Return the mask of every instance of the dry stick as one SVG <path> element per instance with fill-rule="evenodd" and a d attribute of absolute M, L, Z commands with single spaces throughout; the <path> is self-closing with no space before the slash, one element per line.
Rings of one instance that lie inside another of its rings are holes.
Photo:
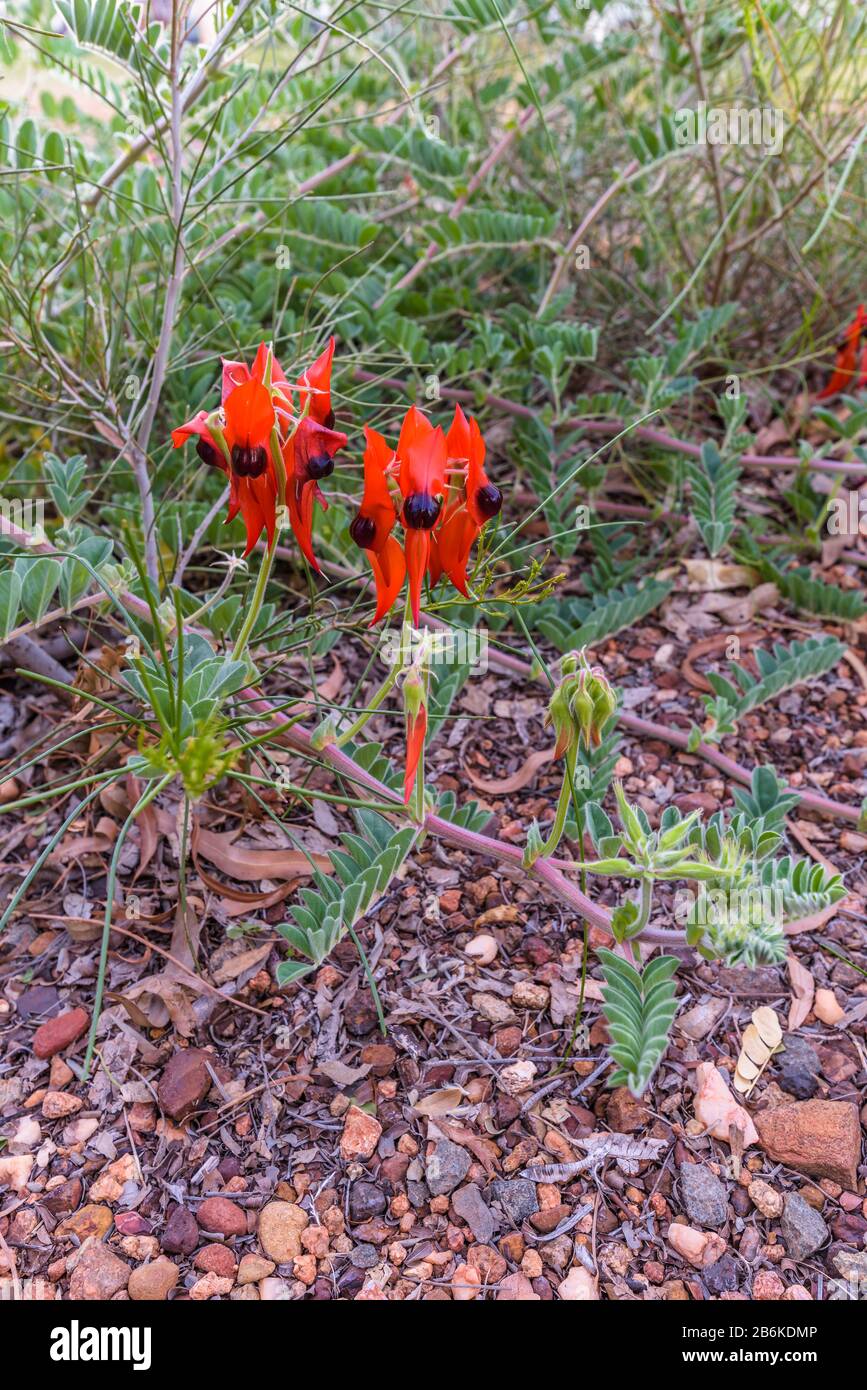
<path fill-rule="evenodd" d="M 542 316 L 555 293 L 567 265 L 590 226 L 602 212 L 610 201 L 630 177 L 639 167 L 639 161 L 634 159 L 609 187 L 600 196 L 587 213 L 570 239 L 551 276 L 536 313 L 537 319 Z"/>
<path fill-rule="evenodd" d="M 538 113 L 535 106 L 530 105 L 524 109 L 513 127 L 505 133 L 490 151 L 468 183 L 465 191 L 450 207 L 448 215 L 452 220 L 457 217 L 492 169 Z M 431 241 L 416 264 L 397 282 L 393 288 L 382 295 L 373 305 L 377 310 L 391 294 L 396 294 L 410 286 L 422 272 L 439 249 L 437 243 Z"/>
<path fill-rule="evenodd" d="M 630 432 L 631 436 L 692 457 L 700 457 L 701 447 L 650 426 L 636 426 Z M 560 422 L 564 428 L 579 429 L 590 435 L 613 436 L 625 429 L 624 421 L 605 421 L 579 418 Z M 739 461 L 746 467 L 796 469 L 802 466 L 799 458 L 782 455 L 763 455 L 744 452 Z M 861 476 L 867 475 L 867 466 L 833 459 L 811 459 L 806 466 L 812 470 Z M 521 403 L 493 394 L 484 396 L 484 405 L 522 419 L 534 419 L 537 412 Z M 411 385 L 396 378 L 384 377 L 357 367 L 353 373 L 357 380 L 408 393 Z M 474 404 L 477 400 L 476 394 L 469 389 L 441 387 L 440 394 L 445 399 Z"/>
<path fill-rule="evenodd" d="M 171 109 L 170 116 L 172 201 L 171 218 L 174 241 L 171 272 L 166 290 L 159 338 L 155 355 L 149 393 L 138 434 L 132 452 L 131 461 L 141 499 L 146 569 L 151 582 L 158 588 L 159 582 L 155 509 L 147 460 L 147 449 L 167 372 L 169 356 L 177 308 L 183 281 L 183 154 L 182 133 L 183 95 L 180 85 L 181 46 L 179 33 L 181 0 L 173 0 L 171 44 Z"/>

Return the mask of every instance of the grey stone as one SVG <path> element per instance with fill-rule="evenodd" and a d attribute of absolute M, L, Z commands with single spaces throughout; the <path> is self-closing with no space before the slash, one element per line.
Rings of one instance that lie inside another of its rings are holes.
<path fill-rule="evenodd" d="M 679 1187 L 684 1210 L 690 1221 L 700 1226 L 717 1228 L 724 1225 L 727 1217 L 727 1201 L 726 1190 L 718 1178 L 705 1165 L 684 1163 L 679 1171 Z"/>
<path fill-rule="evenodd" d="M 485 1202 L 478 1187 L 472 1183 L 458 1189 L 452 1194 L 451 1205 L 457 1215 L 468 1224 L 478 1244 L 488 1244 L 499 1224 L 492 1212 Z"/>
<path fill-rule="evenodd" d="M 829 1230 L 821 1215 L 798 1193 L 788 1193 L 785 1199 L 781 1223 L 781 1229 L 788 1253 L 793 1260 L 804 1260 L 821 1247 L 829 1238 Z"/>
<path fill-rule="evenodd" d="M 423 1206 L 428 1202 L 430 1195 L 427 1184 L 421 1181 L 407 1181 L 407 1194 L 410 1205 L 414 1208 L 419 1208 Z"/>
<path fill-rule="evenodd" d="M 492 1184 L 493 1199 L 499 1203 L 506 1215 L 516 1226 L 539 1210 L 535 1183 L 527 1179 L 496 1179 Z"/>
<path fill-rule="evenodd" d="M 436 1141 L 434 1151 L 426 1161 L 426 1183 L 432 1196 L 448 1195 L 461 1183 L 471 1164 L 471 1156 L 467 1150 L 449 1140 L 441 1138 Z"/>
<path fill-rule="evenodd" d="M 816 1052 L 806 1040 L 796 1035 L 788 1034 L 783 1038 L 784 1050 L 776 1055 L 775 1060 L 779 1073 L 781 1087 L 787 1092 L 800 1100 L 811 1099 L 818 1089 L 821 1064 Z"/>
<path fill-rule="evenodd" d="M 354 1247 L 350 1253 L 350 1262 L 356 1269 L 369 1269 L 379 1262 L 379 1254 L 375 1246 L 368 1244 L 359 1244 Z"/>
<path fill-rule="evenodd" d="M 718 1295 L 723 1293 L 736 1291 L 738 1286 L 739 1267 L 737 1261 L 730 1254 L 726 1253 L 717 1261 L 702 1271 L 701 1277 L 707 1289 L 711 1294 Z"/>

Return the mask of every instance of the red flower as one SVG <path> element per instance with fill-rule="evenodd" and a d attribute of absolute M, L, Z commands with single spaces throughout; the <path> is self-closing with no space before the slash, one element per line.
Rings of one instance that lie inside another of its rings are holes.
<path fill-rule="evenodd" d="M 426 572 L 434 585 L 445 572 L 462 594 L 467 594 L 466 571 L 470 550 L 484 523 L 499 512 L 502 502 L 501 491 L 489 483 L 483 467 L 485 448 L 477 423 L 458 409 L 447 437 L 413 405 L 404 418 L 396 451 L 392 452 L 380 433 L 366 426 L 365 485 L 361 506 L 349 529 L 352 539 L 368 552 L 377 587 L 376 622 L 390 610 L 408 574 L 413 621 L 419 624 L 421 587 Z M 391 533 L 398 518 L 404 527 L 404 551 Z"/>
<path fill-rule="evenodd" d="M 407 804 L 412 794 L 424 748 L 427 728 L 427 696 L 425 676 L 417 663 L 408 668 L 403 680 L 403 697 L 407 746 L 404 785 L 404 799 Z"/>
<path fill-rule="evenodd" d="M 346 436 L 330 428 L 333 418 L 330 401 L 330 372 L 335 342 L 333 338 L 319 359 L 299 380 L 302 412 L 309 396 L 309 413 L 297 424 L 292 412 L 292 388 L 266 343 L 260 344 L 252 369 L 244 363 L 223 359 L 221 412 L 199 411 L 191 421 L 171 432 L 176 449 L 193 436 L 198 437 L 197 452 L 206 463 L 219 467 L 230 479 L 230 498 L 227 523 L 240 513 L 247 532 L 245 555 L 250 553 L 265 529 L 269 546 L 274 542 L 280 487 L 277 464 L 271 451 L 276 437 L 287 476 L 287 502 L 291 524 L 304 554 L 315 568 L 319 569 L 312 552 L 312 508 L 315 495 L 323 506 L 327 505 L 316 484 L 333 470 L 333 454 L 347 443 Z"/>
<path fill-rule="evenodd" d="M 300 422 L 281 447 L 287 478 L 287 501 L 291 523 L 302 552 L 315 571 L 320 569 L 312 550 L 312 521 L 314 499 L 325 511 L 328 505 L 318 483 L 333 472 L 335 452 L 347 445 L 347 435 L 333 429 L 334 413 L 331 405 L 330 378 L 335 341 L 332 337 L 323 353 L 298 381 Z"/>
<path fill-rule="evenodd" d="M 828 399 L 852 386 L 857 388 L 867 384 L 867 347 L 861 352 L 859 364 L 859 346 L 862 335 L 867 331 L 867 311 L 862 303 L 858 307 L 855 318 L 846 330 L 837 350 L 834 369 L 827 385 L 817 396 L 818 400 Z M 860 373 L 855 382 L 856 371 Z"/>

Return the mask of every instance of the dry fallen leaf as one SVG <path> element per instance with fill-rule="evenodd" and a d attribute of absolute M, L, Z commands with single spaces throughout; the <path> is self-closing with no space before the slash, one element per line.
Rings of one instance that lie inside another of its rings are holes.
<path fill-rule="evenodd" d="M 455 1112 L 464 1102 L 465 1094 L 462 1088 L 458 1086 L 452 1086 L 439 1089 L 418 1100 L 413 1107 L 416 1113 L 429 1116 L 440 1116 Z"/>
<path fill-rule="evenodd" d="M 522 789 L 532 781 L 538 769 L 553 760 L 553 749 L 544 749 L 530 754 L 517 772 L 504 778 L 492 779 L 481 777 L 474 773 L 470 767 L 465 768 L 466 774 L 474 787 L 485 795 L 500 796 L 512 793 Z"/>
<path fill-rule="evenodd" d="M 711 1063 L 700 1063 L 696 1070 L 696 1092 L 694 1106 L 696 1118 L 712 1136 L 726 1143 L 730 1143 L 730 1129 L 732 1125 L 743 1134 L 744 1148 L 759 1143 L 758 1135 L 752 1120 L 747 1111 L 736 1102 L 730 1092 L 723 1074 Z"/>
<path fill-rule="evenodd" d="M 781 1048 L 782 1030 L 779 1020 L 774 1010 L 768 1007 L 760 1007 L 753 1012 L 751 1022 L 744 1031 L 741 1050 L 733 1080 L 734 1089 L 745 1096 L 749 1095 L 771 1057 Z"/>
<path fill-rule="evenodd" d="M 803 1024 L 812 1007 L 815 990 L 815 984 L 812 974 L 792 954 L 786 959 L 793 997 L 789 1012 L 787 1028 L 790 1033 L 796 1030 Z"/>

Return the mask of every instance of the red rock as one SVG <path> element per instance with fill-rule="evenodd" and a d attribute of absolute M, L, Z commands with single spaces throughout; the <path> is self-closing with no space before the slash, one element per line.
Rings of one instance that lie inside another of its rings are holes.
<path fill-rule="evenodd" d="M 184 1119 L 201 1105 L 212 1085 L 212 1080 L 206 1064 L 214 1065 L 214 1056 L 203 1049 L 188 1048 L 175 1052 L 163 1072 L 157 1087 L 157 1094 L 160 1106 L 165 1114 L 177 1122 Z"/>
<path fill-rule="evenodd" d="M 566 1204 L 561 1203 L 535 1213 L 530 1216 L 531 1223 L 538 1232 L 549 1235 L 564 1220 L 571 1214 L 571 1208 Z"/>
<path fill-rule="evenodd" d="M 60 1215 L 71 1212 L 77 1208 L 83 1195 L 83 1186 L 80 1178 L 74 1177 L 49 1190 L 42 1199 L 42 1204 L 50 1211 L 56 1215 Z"/>
<path fill-rule="evenodd" d="M 195 1268 L 206 1272 L 212 1272 L 223 1278 L 234 1279 L 236 1264 L 234 1253 L 226 1245 L 215 1243 L 206 1246 L 197 1253 L 193 1262 Z"/>
<path fill-rule="evenodd" d="M 107 1248 L 99 1237 L 91 1237 L 85 1241 L 77 1255 L 75 1267 L 70 1278 L 69 1289 L 69 1300 L 107 1301 L 126 1287 L 130 1277 L 130 1268 Z"/>
<path fill-rule="evenodd" d="M 361 1062 L 370 1066 L 375 1076 L 385 1077 L 392 1069 L 396 1060 L 396 1053 L 393 1048 L 385 1044 L 368 1044 L 361 1051 Z"/>
<path fill-rule="evenodd" d="M 87 1031 L 90 1021 L 89 1015 L 84 1008 L 78 1007 L 42 1024 L 35 1032 L 32 1043 L 34 1054 L 41 1059 L 48 1059 L 68 1047 Z"/>
<path fill-rule="evenodd" d="M 774 1160 L 811 1176 L 830 1179 L 850 1190 L 857 1186 L 857 1166 L 860 1156 L 860 1127 L 857 1107 L 851 1102 L 810 1100 L 758 1112 L 754 1118 L 762 1146 Z"/>
<path fill-rule="evenodd" d="M 496 1284 L 507 1275 L 508 1266 L 503 1256 L 491 1246 L 475 1243 L 470 1249 L 468 1255 L 468 1264 L 479 1272 L 483 1283 L 490 1285 Z"/>
<path fill-rule="evenodd" d="M 345 1161 L 369 1159 L 375 1150 L 382 1133 L 382 1127 L 375 1118 L 355 1106 L 351 1106 L 347 1112 L 340 1141 L 340 1154 Z"/>
<path fill-rule="evenodd" d="M 647 1107 L 637 1100 L 624 1085 L 612 1091 L 606 1111 L 606 1119 L 612 1130 L 622 1133 L 634 1133 L 644 1128 L 651 1121 Z"/>
<path fill-rule="evenodd" d="M 192 1212 L 180 1206 L 175 1206 L 170 1212 L 161 1240 L 161 1247 L 165 1252 L 187 1255 L 191 1254 L 197 1247 L 200 1237 L 200 1231 L 196 1220 Z"/>
<path fill-rule="evenodd" d="M 760 1271 L 754 1278 L 752 1290 L 753 1299 L 763 1301 L 776 1301 L 783 1298 L 785 1291 L 785 1286 L 779 1275 L 773 1271 Z"/>
<path fill-rule="evenodd" d="M 245 1236 L 248 1230 L 246 1214 L 238 1205 L 225 1197 L 215 1196 L 206 1199 L 200 1206 L 197 1213 L 197 1220 L 202 1230 L 218 1233 L 226 1237 Z"/>

